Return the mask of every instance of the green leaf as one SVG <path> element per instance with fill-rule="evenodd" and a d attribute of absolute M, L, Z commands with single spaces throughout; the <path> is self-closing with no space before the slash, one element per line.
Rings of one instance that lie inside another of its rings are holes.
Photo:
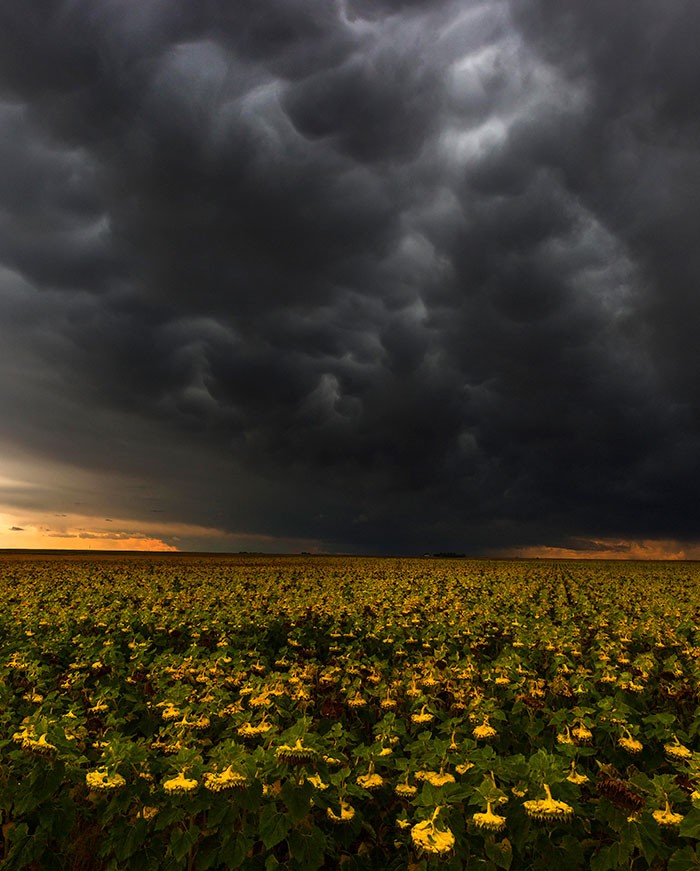
<path fill-rule="evenodd" d="M 637 826 L 640 839 L 640 849 L 645 859 L 650 863 L 659 854 L 662 844 L 661 834 L 657 823 L 649 813 L 645 813 Z"/>
<path fill-rule="evenodd" d="M 199 833 L 199 829 L 196 825 L 192 825 L 191 827 L 184 831 L 177 830 L 173 831 L 170 841 L 170 849 L 176 861 L 181 862 L 190 852 L 197 840 Z"/>
<path fill-rule="evenodd" d="M 289 821 L 287 816 L 277 811 L 276 806 L 269 806 L 264 808 L 260 815 L 259 836 L 267 850 L 279 843 L 286 837 L 289 830 Z"/>
<path fill-rule="evenodd" d="M 300 867 L 312 871 L 321 867 L 324 863 L 326 848 L 325 834 L 315 827 L 307 833 L 294 829 L 289 834 L 287 840 L 291 856 L 298 862 Z"/>
<path fill-rule="evenodd" d="M 681 836 L 686 837 L 700 839 L 700 809 L 696 808 L 692 808 L 680 824 L 680 832 Z"/>
<path fill-rule="evenodd" d="M 235 834 L 224 842 L 218 852 L 218 862 L 230 868 L 237 868 L 242 865 L 251 847 L 251 842 L 243 834 Z"/>
<path fill-rule="evenodd" d="M 504 838 L 502 841 L 493 843 L 487 840 L 484 845 L 486 854 L 497 867 L 507 870 L 510 868 L 513 856 L 512 845 L 508 839 Z"/>
<path fill-rule="evenodd" d="M 208 871 L 216 865 L 218 860 L 219 845 L 216 838 L 211 837 L 197 846 L 196 861 L 196 867 L 197 871 Z"/>
<path fill-rule="evenodd" d="M 148 822 L 142 820 L 137 820 L 129 827 L 123 840 L 117 840 L 114 849 L 114 854 L 118 860 L 123 862 L 134 854 L 141 846 L 145 841 L 149 828 Z"/>
<path fill-rule="evenodd" d="M 606 847 L 601 848 L 590 860 L 590 867 L 591 871 L 615 871 L 626 864 L 626 860 L 628 856 L 628 852 L 623 845 L 617 843 Z"/>
<path fill-rule="evenodd" d="M 292 821 L 297 822 L 309 813 L 311 800 L 313 793 L 313 786 L 308 781 L 299 786 L 289 781 L 284 786 L 282 792 L 282 798 L 288 810 Z"/>
<path fill-rule="evenodd" d="M 700 860 L 693 847 L 687 846 L 675 852 L 670 858 L 668 862 L 667 871 L 690 871 L 688 869 L 700 867 Z"/>

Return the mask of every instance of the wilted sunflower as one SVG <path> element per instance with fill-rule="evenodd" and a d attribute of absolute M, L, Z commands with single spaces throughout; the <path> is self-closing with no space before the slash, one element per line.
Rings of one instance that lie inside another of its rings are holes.
<path fill-rule="evenodd" d="M 442 767 L 438 773 L 430 771 L 426 773 L 425 780 L 433 786 L 436 787 L 441 787 L 448 784 L 455 783 L 455 779 L 452 774 L 445 772 Z"/>
<path fill-rule="evenodd" d="M 524 802 L 524 807 L 528 816 L 537 821 L 547 824 L 553 824 L 558 822 L 567 823 L 572 820 L 574 813 L 573 808 L 565 802 L 553 799 L 551 793 L 549 784 L 542 784 L 546 794 L 546 799 L 529 800 Z"/>
<path fill-rule="evenodd" d="M 634 738 L 631 734 L 627 733 L 619 738 L 617 744 L 623 749 L 632 754 L 639 754 L 643 749 L 643 743 Z"/>
<path fill-rule="evenodd" d="M 316 750 L 303 744 L 303 740 L 299 737 L 293 747 L 285 744 L 278 747 L 275 753 L 277 759 L 290 765 L 303 765 L 311 762 L 316 759 L 317 754 Z"/>
<path fill-rule="evenodd" d="M 487 741 L 494 739 L 497 735 L 496 731 L 489 723 L 486 719 L 482 724 L 478 725 L 473 729 L 472 734 L 476 740 Z"/>
<path fill-rule="evenodd" d="M 349 823 L 355 817 L 355 809 L 341 797 L 340 802 L 340 813 L 336 814 L 331 807 L 327 807 L 327 817 L 332 823 L 337 824 Z"/>
<path fill-rule="evenodd" d="M 272 729 L 272 724 L 263 720 L 259 724 L 254 724 L 247 722 L 242 724 L 237 730 L 238 734 L 245 739 L 250 739 L 258 737 Z"/>
<path fill-rule="evenodd" d="M 322 791 L 327 789 L 329 785 L 323 781 L 319 774 L 314 774 L 306 776 L 306 780 L 310 783 L 317 789 Z"/>
<path fill-rule="evenodd" d="M 566 779 L 570 782 L 576 785 L 581 785 L 589 781 L 589 777 L 585 774 L 581 774 L 576 771 L 576 763 L 572 759 L 571 766 L 571 770 L 569 774 Z"/>
<path fill-rule="evenodd" d="M 420 713 L 410 715 L 413 723 L 420 724 L 426 724 L 430 722 L 434 719 L 434 715 L 432 713 L 426 712 L 426 704 L 421 709 Z"/>
<path fill-rule="evenodd" d="M 692 751 L 680 743 L 674 735 L 674 743 L 670 743 L 664 744 L 664 751 L 666 755 L 671 761 L 682 762 L 686 761 L 692 757 Z"/>
<path fill-rule="evenodd" d="M 443 829 L 437 827 L 435 821 L 442 807 L 438 806 L 430 819 L 414 825 L 411 830 L 411 838 L 416 847 L 426 853 L 437 855 L 443 855 L 450 852 L 454 846 L 455 840 L 454 835 L 449 828 Z"/>
<path fill-rule="evenodd" d="M 666 799 L 664 810 L 658 809 L 652 812 L 652 816 L 659 825 L 663 827 L 678 827 L 685 817 L 682 814 L 674 813 L 671 809 L 668 799 Z"/>
<path fill-rule="evenodd" d="M 478 828 L 493 832 L 499 832 L 506 828 L 506 817 L 493 813 L 492 806 L 492 802 L 488 801 L 486 812 L 480 812 L 473 814 L 473 821 Z"/>
<path fill-rule="evenodd" d="M 397 785 L 394 789 L 396 795 L 401 798 L 409 799 L 414 797 L 417 793 L 417 787 L 406 782 L 404 782 Z"/>
<path fill-rule="evenodd" d="M 356 783 L 363 788 L 372 791 L 379 789 L 384 785 L 384 779 L 371 768 L 370 769 L 367 774 L 361 775 L 356 778 Z"/>
<path fill-rule="evenodd" d="M 208 772 L 204 774 L 203 781 L 204 787 L 210 791 L 217 792 L 229 789 L 245 787 L 247 780 L 245 775 L 234 770 L 232 766 L 229 766 L 221 772 Z"/>
<path fill-rule="evenodd" d="M 570 730 L 569 726 L 566 726 L 564 732 L 557 733 L 556 737 L 557 743 L 564 745 L 572 745 L 575 743 Z"/>
<path fill-rule="evenodd" d="M 22 748 L 36 755 L 47 756 L 53 755 L 56 751 L 57 747 L 48 741 L 46 733 L 45 733 L 35 740 L 30 737 L 22 742 Z"/>
<path fill-rule="evenodd" d="M 124 777 L 117 772 L 109 773 L 106 768 L 86 772 L 86 784 L 90 789 L 98 791 L 109 791 L 117 789 L 124 786 L 126 782 Z"/>
<path fill-rule="evenodd" d="M 192 792 L 197 789 L 198 783 L 195 779 L 190 779 L 185 777 L 185 772 L 181 771 L 176 777 L 166 780 L 163 784 L 163 788 L 166 793 L 173 794 L 184 794 Z"/>
<path fill-rule="evenodd" d="M 592 741 L 593 735 L 590 729 L 581 722 L 572 728 L 571 734 L 577 744 L 589 745 Z"/>

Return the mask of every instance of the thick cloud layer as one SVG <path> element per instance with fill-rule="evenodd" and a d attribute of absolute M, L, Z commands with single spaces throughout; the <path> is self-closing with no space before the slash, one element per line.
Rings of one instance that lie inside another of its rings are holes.
<path fill-rule="evenodd" d="M 691 0 L 606 3 L 556 0 L 410 2 L 406 0 L 263 0 L 255 3 L 89 0 L 5 1 L 0 9 L 0 236 L 1 442 L 7 455 L 76 470 L 90 482 L 80 491 L 95 512 L 137 517 L 157 510 L 167 521 L 318 541 L 322 548 L 361 551 L 485 550 L 596 539 L 697 538 L 692 511 L 700 478 L 700 345 L 694 335 L 700 312 L 698 115 L 695 91 L 700 61 L 692 43 L 700 12 Z M 22 507 L 61 509 L 67 493 L 47 478 L 40 489 L 22 492 Z M 21 503 L 16 493 L 0 489 L 5 502 Z"/>

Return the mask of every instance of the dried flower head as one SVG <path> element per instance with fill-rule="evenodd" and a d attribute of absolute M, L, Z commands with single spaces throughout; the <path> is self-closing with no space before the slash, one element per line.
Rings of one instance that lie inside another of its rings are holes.
<path fill-rule="evenodd" d="M 692 751 L 680 743 L 674 735 L 674 743 L 670 743 L 664 744 L 664 751 L 666 755 L 671 761 L 684 762 L 688 760 L 692 757 Z"/>
<path fill-rule="evenodd" d="M 196 790 L 198 785 L 196 780 L 185 777 L 185 772 L 181 771 L 176 777 L 164 781 L 163 788 L 166 793 L 173 794 L 183 794 L 190 793 Z"/>
<path fill-rule="evenodd" d="M 208 772 L 204 774 L 203 781 L 204 787 L 210 791 L 217 792 L 234 788 L 241 788 L 245 786 L 247 782 L 246 775 L 234 770 L 232 766 L 229 766 L 221 772 Z"/>
<path fill-rule="evenodd" d="M 293 747 L 285 744 L 278 747 L 275 754 L 278 760 L 291 765 L 302 765 L 315 761 L 317 754 L 316 750 L 303 744 L 303 739 L 298 738 Z"/>
<path fill-rule="evenodd" d="M 666 799 L 664 810 L 658 809 L 652 812 L 652 816 L 659 825 L 663 827 L 678 827 L 684 818 L 682 814 L 674 813 L 671 809 L 668 799 Z"/>
<path fill-rule="evenodd" d="M 476 740 L 487 741 L 494 739 L 497 735 L 496 731 L 489 723 L 486 719 L 482 724 L 478 725 L 473 729 L 472 734 Z"/>
<path fill-rule="evenodd" d="M 330 806 L 327 809 L 327 817 L 332 823 L 337 824 L 349 823 L 355 817 L 355 809 L 348 803 L 344 799 L 340 799 L 340 811 L 337 815 Z"/>
<path fill-rule="evenodd" d="M 493 813 L 492 806 L 492 802 L 487 802 L 487 811 L 473 814 L 473 821 L 478 828 L 493 832 L 499 832 L 504 830 L 506 825 L 506 817 Z"/>
<path fill-rule="evenodd" d="M 643 743 L 628 734 L 625 735 L 620 737 L 617 742 L 620 747 L 628 752 L 637 755 L 643 750 Z"/>
<path fill-rule="evenodd" d="M 124 786 L 126 782 L 124 777 L 117 772 L 109 773 L 106 768 L 86 772 L 86 785 L 91 789 L 97 791 L 111 791 Z"/>
<path fill-rule="evenodd" d="M 414 825 L 411 830 L 411 837 L 414 844 L 418 849 L 426 853 L 436 855 L 444 855 L 450 852 L 454 846 L 455 840 L 452 831 L 448 828 L 442 829 L 437 826 L 435 821 L 441 809 L 439 805 L 430 819 Z"/>
<path fill-rule="evenodd" d="M 572 807 L 565 802 L 556 800 L 552 797 L 549 784 L 542 784 L 546 794 L 546 799 L 529 800 L 524 802 L 524 807 L 528 816 L 537 821 L 547 824 L 553 824 L 558 822 L 567 823 L 572 820 L 574 812 Z"/>

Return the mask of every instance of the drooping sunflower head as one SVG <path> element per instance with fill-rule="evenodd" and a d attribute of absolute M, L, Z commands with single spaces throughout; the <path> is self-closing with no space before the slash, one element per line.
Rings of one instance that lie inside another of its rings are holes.
<path fill-rule="evenodd" d="M 496 731 L 489 723 L 486 719 L 482 724 L 475 726 L 472 733 L 475 739 L 481 741 L 486 741 L 493 740 L 497 735 Z"/>
<path fill-rule="evenodd" d="M 660 826 L 668 828 L 674 828 L 680 825 L 684 818 L 683 814 L 675 813 L 672 810 L 667 798 L 666 800 L 664 809 L 658 809 L 652 812 L 652 815 L 655 820 Z"/>
<path fill-rule="evenodd" d="M 185 794 L 190 793 L 196 790 L 198 786 L 197 780 L 185 777 L 185 771 L 180 771 L 176 777 L 164 781 L 163 786 L 164 792 L 171 794 Z"/>
<path fill-rule="evenodd" d="M 503 815 L 494 814 L 492 808 L 492 802 L 487 802 L 487 811 L 473 814 L 473 821 L 478 828 L 491 832 L 499 832 L 504 830 L 506 826 L 506 819 Z"/>
<path fill-rule="evenodd" d="M 441 808 L 437 807 L 431 819 L 418 823 L 411 828 L 411 838 L 416 848 L 425 853 L 435 855 L 445 855 L 453 849 L 455 841 L 454 835 L 449 828 L 440 828 L 436 823 L 436 818 Z"/>
<path fill-rule="evenodd" d="M 298 738 L 293 747 L 285 744 L 278 747 L 275 754 L 278 760 L 291 765 L 302 765 L 307 764 L 315 760 L 317 756 L 317 752 L 314 748 L 303 745 L 303 739 Z"/>
<path fill-rule="evenodd" d="M 394 789 L 394 792 L 398 797 L 406 799 L 412 798 L 416 795 L 418 790 L 416 786 L 409 784 L 407 782 L 398 784 Z"/>
<path fill-rule="evenodd" d="M 630 753 L 635 755 L 640 753 L 643 749 L 643 743 L 628 734 L 620 737 L 617 742 L 620 747 Z"/>
<path fill-rule="evenodd" d="M 344 799 L 340 799 L 340 807 L 337 815 L 331 807 L 327 807 L 327 816 L 330 821 L 335 824 L 345 824 L 350 822 L 355 816 L 355 809 L 348 803 Z"/>
<path fill-rule="evenodd" d="M 234 788 L 241 788 L 245 786 L 247 782 L 246 775 L 234 770 L 232 766 L 229 766 L 221 772 L 208 772 L 204 774 L 203 782 L 205 788 L 213 792 L 217 792 Z"/>
<path fill-rule="evenodd" d="M 86 772 L 86 784 L 88 788 L 97 791 L 111 791 L 124 786 L 126 782 L 124 777 L 116 772 L 110 773 L 104 768 Z"/>
<path fill-rule="evenodd" d="M 664 744 L 664 751 L 666 755 L 671 761 L 678 762 L 684 762 L 692 758 L 692 751 L 687 747 L 683 745 L 675 738 L 673 743 L 668 743 Z"/>
<path fill-rule="evenodd" d="M 546 794 L 546 798 L 529 800 L 524 802 L 524 807 L 527 815 L 535 821 L 549 825 L 553 825 L 557 823 L 568 823 L 573 819 L 574 811 L 570 805 L 564 802 L 553 799 L 549 786 L 546 782 L 543 786 Z"/>

